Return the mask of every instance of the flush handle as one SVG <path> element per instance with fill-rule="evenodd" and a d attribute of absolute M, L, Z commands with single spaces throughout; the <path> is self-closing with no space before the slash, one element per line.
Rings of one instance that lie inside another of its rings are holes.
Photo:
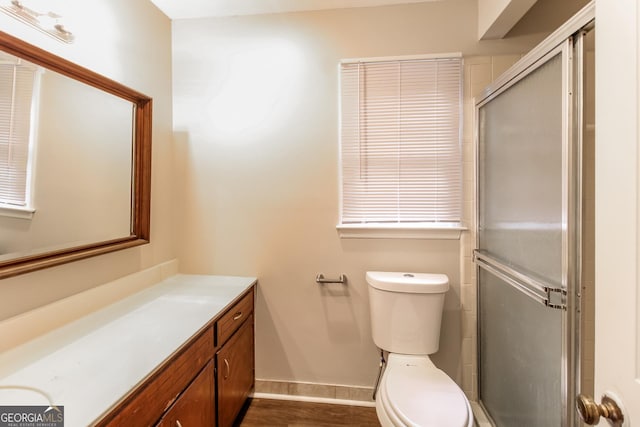
<path fill-rule="evenodd" d="M 576 397 L 576 409 L 584 423 L 588 425 L 597 425 L 602 417 L 606 418 L 613 422 L 621 424 L 624 420 L 623 412 L 615 401 L 606 395 L 602 399 L 602 403 L 598 404 L 591 397 L 581 394 Z"/>

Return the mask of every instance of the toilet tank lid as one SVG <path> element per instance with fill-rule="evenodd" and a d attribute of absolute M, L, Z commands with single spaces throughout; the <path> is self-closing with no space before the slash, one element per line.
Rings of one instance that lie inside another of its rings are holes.
<path fill-rule="evenodd" d="M 419 293 L 445 293 L 449 288 L 449 278 L 444 274 L 419 273 L 399 272 L 380 272 L 372 271 L 366 273 L 366 279 L 369 285 L 377 289 L 394 292 Z"/>

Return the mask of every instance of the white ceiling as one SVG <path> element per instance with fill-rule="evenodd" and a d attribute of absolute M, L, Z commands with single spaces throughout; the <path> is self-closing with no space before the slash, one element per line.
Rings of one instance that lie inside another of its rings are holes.
<path fill-rule="evenodd" d="M 443 1 L 441 0 L 150 0 L 171 19 L 180 19 L 221 16 L 249 15 L 301 11 L 376 6 L 396 4 L 417 3 L 429 1 Z"/>

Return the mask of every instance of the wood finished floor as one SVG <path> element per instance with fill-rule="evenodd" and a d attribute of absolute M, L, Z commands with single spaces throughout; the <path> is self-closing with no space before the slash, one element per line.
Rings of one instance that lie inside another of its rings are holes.
<path fill-rule="evenodd" d="M 251 399 L 248 405 L 244 410 L 244 416 L 236 423 L 236 427 L 325 427 L 340 426 L 363 427 L 380 427 L 374 407 L 361 407 L 280 400 L 260 399 Z"/>

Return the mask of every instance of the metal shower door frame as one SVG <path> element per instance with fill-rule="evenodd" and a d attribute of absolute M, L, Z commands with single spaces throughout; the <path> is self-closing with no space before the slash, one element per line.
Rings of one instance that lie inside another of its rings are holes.
<path fill-rule="evenodd" d="M 520 60 L 484 90 L 475 103 L 474 131 L 475 181 L 475 240 L 474 261 L 476 265 L 476 287 L 479 280 L 481 268 L 502 279 L 516 289 L 538 302 L 552 309 L 562 309 L 562 341 L 561 372 L 562 426 L 579 426 L 573 406 L 573 399 L 580 391 L 580 350 L 581 342 L 580 319 L 580 292 L 582 257 L 581 250 L 582 240 L 581 236 L 582 218 L 581 212 L 582 194 L 581 176 L 582 172 L 583 88 L 583 40 L 585 31 L 594 27 L 595 7 L 593 1 Z M 562 235 L 561 288 L 556 287 L 537 278 L 524 275 L 479 250 L 480 203 L 479 112 L 482 107 L 532 73 L 558 54 L 562 54 L 562 215 L 561 219 Z M 477 367 L 481 365 L 480 321 L 478 315 L 477 334 Z M 480 292 L 477 292 L 477 314 L 480 309 Z M 487 411 L 478 395 L 479 403 L 489 418 Z M 478 372 L 478 383 L 481 377 Z M 478 394 L 481 388 L 478 384 Z"/>

